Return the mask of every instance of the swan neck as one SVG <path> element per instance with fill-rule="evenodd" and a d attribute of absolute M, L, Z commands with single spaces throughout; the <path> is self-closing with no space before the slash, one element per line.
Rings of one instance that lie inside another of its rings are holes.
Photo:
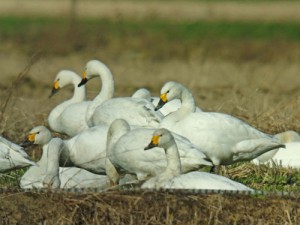
<path fill-rule="evenodd" d="M 114 93 L 114 81 L 113 76 L 111 72 L 106 66 L 102 65 L 97 69 L 97 74 L 100 78 L 102 82 L 102 84 L 101 89 L 99 93 L 89 105 L 87 110 L 86 117 L 87 124 L 90 126 L 92 126 L 92 116 L 96 108 L 103 103 L 103 102 L 112 98 Z"/>
<path fill-rule="evenodd" d="M 175 123 L 181 120 L 188 115 L 195 112 L 196 110 L 195 100 L 194 99 L 190 91 L 184 87 L 182 87 L 182 90 L 180 95 L 179 98 L 181 102 L 181 106 L 177 111 L 173 112 L 166 116 L 163 120 L 165 124 L 170 123 L 168 122 Z"/>
<path fill-rule="evenodd" d="M 170 177 L 176 176 L 180 174 L 181 174 L 181 165 L 179 153 L 175 141 L 173 140 L 171 144 L 165 149 L 167 160 L 167 166 L 165 172 L 165 173 L 170 174 Z"/>
<path fill-rule="evenodd" d="M 81 79 L 78 77 L 74 77 L 72 81 L 73 86 L 74 88 L 74 92 L 73 97 L 69 100 L 72 101 L 74 103 L 78 103 L 86 100 L 86 87 L 87 86 L 83 85 L 80 87 L 78 87 L 79 82 L 80 84 Z"/>
<path fill-rule="evenodd" d="M 55 175 L 54 174 L 58 173 L 59 167 L 59 158 L 60 154 L 59 149 L 53 149 L 49 150 L 49 144 L 47 144 L 43 146 L 43 150 L 41 158 L 39 162 L 38 163 L 39 166 L 44 169 L 45 172 L 50 175 L 51 174 Z"/>

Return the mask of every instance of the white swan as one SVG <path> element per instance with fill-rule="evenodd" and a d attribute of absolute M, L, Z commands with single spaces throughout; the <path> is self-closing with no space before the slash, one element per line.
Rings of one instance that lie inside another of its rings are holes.
<path fill-rule="evenodd" d="M 74 93 L 72 98 L 60 104 L 53 109 L 50 113 L 48 117 L 48 121 L 49 125 L 52 130 L 57 132 L 66 134 L 70 136 L 74 136 L 81 131 L 88 128 L 85 120 L 85 116 L 86 112 L 89 102 L 85 101 L 86 97 L 86 91 L 85 87 L 76 87 L 81 80 L 80 76 L 73 72 L 68 70 L 61 70 L 57 75 L 55 79 L 53 88 L 50 96 L 54 95 L 57 91 L 66 86 L 73 83 L 74 89 Z"/>
<path fill-rule="evenodd" d="M 105 173 L 106 147 L 106 140 L 107 136 L 108 126 L 96 126 L 85 130 L 73 137 L 68 140 L 64 140 L 64 148 L 62 154 L 65 154 L 60 160 L 60 165 L 63 166 L 65 161 L 70 162 L 75 166 L 85 169 L 94 173 L 101 174 Z"/>
<path fill-rule="evenodd" d="M 161 90 L 161 99 L 157 107 L 157 110 L 167 102 L 177 98 L 181 100 L 182 106 L 176 111 L 170 114 L 163 119 L 161 123 L 161 128 L 166 128 L 187 138 L 193 143 L 197 145 L 212 161 L 214 165 L 228 165 L 240 161 L 251 160 L 268 151 L 274 149 L 285 146 L 277 139 L 256 129 L 244 122 L 232 116 L 221 113 L 195 112 L 196 108 L 194 99 L 190 91 L 182 85 L 175 82 L 171 81 L 166 83 Z"/>
<path fill-rule="evenodd" d="M 88 126 L 91 127 L 95 124 L 92 123 L 92 117 L 96 108 L 100 105 L 105 101 L 112 98 L 114 93 L 114 81 L 113 76 L 109 68 L 103 63 L 98 60 L 90 60 L 86 65 L 81 82 L 78 85 L 79 87 L 84 85 L 85 84 L 91 79 L 95 77 L 100 77 L 102 84 L 101 91 L 93 100 L 89 105 L 87 111 L 85 115 Z"/>
<path fill-rule="evenodd" d="M 133 93 L 132 98 L 140 98 L 145 99 L 152 102 L 153 104 L 154 105 L 158 105 L 160 98 L 158 97 L 151 97 L 150 91 L 145 88 L 140 88 Z M 181 107 L 181 101 L 178 99 L 174 99 L 171 101 L 162 108 L 161 107 L 158 111 L 164 116 L 166 116 L 171 113 L 177 110 Z M 202 111 L 199 107 L 195 107 L 197 112 L 201 112 Z"/>
<path fill-rule="evenodd" d="M 146 152 L 143 150 L 145 146 L 149 141 L 153 133 L 154 129 L 148 128 L 137 128 L 130 130 L 129 124 L 124 119 L 118 119 L 112 123 L 108 132 L 110 144 L 109 145 L 108 156 L 111 161 L 117 168 L 121 168 L 130 173 L 136 174 L 139 180 L 143 180 L 148 176 L 154 176 L 164 171 L 167 164 L 163 150 L 159 148 L 157 148 L 150 152 Z M 178 135 L 174 135 L 177 144 L 179 148 L 179 152 L 182 163 L 182 171 L 188 171 L 197 169 L 202 165 L 206 165 L 210 166 L 213 164 L 205 159 L 208 158 L 203 154 L 199 148 L 192 144 L 186 139 Z"/>
<path fill-rule="evenodd" d="M 204 189 L 227 190 L 252 191 L 252 189 L 242 184 L 221 176 L 204 172 L 192 172 L 185 174 L 181 174 L 181 164 L 178 149 L 174 138 L 170 132 L 166 129 L 162 128 L 155 131 L 153 135 L 152 139 L 149 145 L 144 149 L 146 150 L 151 149 L 158 146 L 164 149 L 166 155 L 167 161 L 167 166 L 165 170 L 161 173 L 154 177 L 146 181 L 141 187 L 145 189 L 154 188 L 183 189 Z"/>
<path fill-rule="evenodd" d="M 92 121 L 93 125 L 109 125 L 116 119 L 125 119 L 129 124 L 133 126 L 154 127 L 158 127 L 160 123 L 162 116 L 160 113 L 156 113 L 154 109 L 154 105 L 150 102 L 144 99 L 138 99 L 130 97 L 118 97 L 120 98 L 115 98 L 108 100 L 101 104 L 101 106 L 97 107 L 92 117 Z"/>
<path fill-rule="evenodd" d="M 24 145 L 36 144 L 43 145 L 43 151 L 42 156 L 38 163 L 37 162 L 38 166 L 34 166 L 30 167 L 26 173 L 22 177 L 20 183 L 21 188 L 43 188 L 47 187 L 52 188 L 88 188 L 93 187 L 100 188 L 104 188 L 108 187 L 108 181 L 107 176 L 101 175 L 97 175 L 81 169 L 77 168 L 63 168 L 59 167 L 59 159 L 60 153 L 64 147 L 64 143 L 61 139 L 57 138 L 52 138 L 50 131 L 46 127 L 42 126 L 39 126 L 32 129 L 26 140 L 23 144 Z"/>
<path fill-rule="evenodd" d="M 11 170 L 28 166 L 32 165 L 36 165 L 36 163 L 30 160 L 29 157 L 22 147 L 18 145 L 13 143 L 1 136 L 0 137 L 0 173 L 6 172 Z"/>
<path fill-rule="evenodd" d="M 270 151 L 260 156 L 253 160 L 252 161 L 253 163 L 258 165 L 264 163 L 264 164 L 268 164 L 269 166 L 273 166 L 273 162 L 275 165 L 279 165 L 286 168 L 290 167 L 295 168 L 300 168 L 300 139 L 299 134 L 293 131 L 288 131 L 274 135 L 283 143 L 285 143 L 285 148 L 281 148 L 273 150 Z"/>

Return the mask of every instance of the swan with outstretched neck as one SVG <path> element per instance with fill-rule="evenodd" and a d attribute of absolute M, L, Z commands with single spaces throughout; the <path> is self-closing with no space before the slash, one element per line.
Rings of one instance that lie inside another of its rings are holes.
<path fill-rule="evenodd" d="M 240 161 L 249 161 L 270 150 L 279 148 L 285 146 L 277 138 L 262 132 L 249 125 L 241 120 L 227 114 L 212 112 L 196 112 L 196 108 L 195 101 L 191 92 L 185 86 L 173 81 L 168 82 L 162 87 L 161 92 L 160 101 L 157 106 L 156 109 L 160 108 L 169 101 L 176 99 L 180 99 L 182 104 L 178 110 L 170 114 L 163 119 L 160 125 L 161 128 L 166 128 L 189 139 L 194 144 L 198 146 L 210 159 L 214 165 L 228 165 Z"/>
<path fill-rule="evenodd" d="M 167 161 L 167 165 L 164 171 L 155 177 L 151 178 L 144 183 L 141 187 L 145 189 L 152 188 L 183 189 L 206 189 L 225 190 L 248 191 L 253 191 L 252 189 L 242 184 L 229 179 L 225 177 L 214 174 L 203 172 L 193 172 L 182 174 L 180 157 L 176 143 L 173 136 L 169 130 L 162 128 L 154 132 L 150 143 L 143 149 L 147 152 L 156 147 L 159 147 L 164 149 Z"/>

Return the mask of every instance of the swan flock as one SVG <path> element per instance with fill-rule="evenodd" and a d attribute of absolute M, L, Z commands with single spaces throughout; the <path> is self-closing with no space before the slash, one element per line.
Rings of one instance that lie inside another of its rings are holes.
<path fill-rule="evenodd" d="M 26 136 L 25 141 L 18 145 L 0 136 L 0 172 L 4 173 L 11 170 L 24 167 L 29 167 L 21 178 L 20 183 L 20 188 L 93 188 L 108 189 L 114 186 L 135 183 L 144 189 L 211 189 L 222 190 L 253 191 L 253 189 L 228 178 L 209 172 L 205 172 L 205 168 L 212 170 L 219 165 L 228 165 L 243 161 L 251 161 L 256 164 L 264 163 L 271 165 L 275 163 L 282 166 L 300 168 L 300 161 L 298 151 L 300 147 L 299 136 L 295 131 L 288 131 L 274 135 L 267 134 L 255 128 L 249 124 L 233 116 L 218 112 L 206 112 L 196 105 L 192 92 L 183 84 L 173 81 L 166 82 L 162 87 L 158 97 L 152 96 L 149 90 L 144 88 L 138 89 L 132 96 L 122 97 L 114 97 L 114 80 L 112 71 L 102 62 L 98 60 L 92 60 L 87 63 L 81 76 L 70 70 L 60 70 L 55 77 L 49 99 L 58 98 L 60 90 L 67 86 L 73 86 L 73 96 L 57 105 L 48 114 L 48 124 L 34 127 Z M 91 82 L 96 78 L 100 79 L 102 85 L 98 94 L 93 99 L 88 100 L 86 94 L 86 83 Z M 31 145 L 40 145 L 42 149 L 42 155 L 38 163 L 31 160 L 26 152 L 26 148 Z M 69 136 L 64 139 L 52 136 L 51 131 Z"/>

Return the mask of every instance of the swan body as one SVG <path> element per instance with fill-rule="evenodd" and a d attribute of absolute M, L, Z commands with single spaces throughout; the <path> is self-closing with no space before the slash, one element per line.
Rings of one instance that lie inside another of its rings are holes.
<path fill-rule="evenodd" d="M 162 117 L 154 111 L 154 107 L 152 103 L 144 99 L 138 99 L 130 97 L 123 97 L 119 98 L 114 98 L 104 102 L 101 106 L 97 107 L 93 114 L 92 119 L 93 125 L 109 125 L 116 119 L 123 119 L 127 121 L 130 125 L 135 126 L 154 127 L 158 127 L 160 123 Z"/>
<path fill-rule="evenodd" d="M 273 150 L 270 151 L 260 156 L 253 160 L 252 161 L 253 163 L 258 165 L 263 163 L 272 166 L 274 162 L 277 165 L 284 167 L 300 168 L 300 159 L 299 155 L 300 151 L 300 144 L 299 140 L 300 140 L 299 136 L 296 132 L 292 131 L 288 131 L 275 135 L 282 143 L 285 143 L 285 148 L 281 148 Z"/>
<path fill-rule="evenodd" d="M 139 180 L 143 180 L 148 176 L 153 176 L 157 175 L 163 171 L 167 164 L 163 149 L 159 148 L 156 148 L 152 151 L 146 152 L 143 150 L 145 145 L 149 142 L 154 130 L 153 128 L 137 128 L 130 130 L 129 124 L 125 120 L 120 119 L 113 121 L 108 133 L 112 136 L 108 156 L 112 163 L 117 167 L 121 168 L 130 173 L 136 174 Z M 197 169 L 202 165 L 206 165 L 211 166 L 212 164 L 202 152 L 200 149 L 181 136 L 174 134 L 176 143 L 178 144 L 180 157 L 182 164 L 182 171 L 188 171 Z"/>
<path fill-rule="evenodd" d="M 157 189 L 163 188 L 172 189 L 207 189 L 224 190 L 247 191 L 253 191 L 252 189 L 242 184 L 221 176 L 204 172 L 192 172 L 185 174 L 181 174 L 181 163 L 179 154 L 176 142 L 170 131 L 166 129 L 162 128 L 155 131 L 149 145 L 145 147 L 145 150 L 153 149 L 153 148 L 158 146 L 164 149 L 167 161 L 167 166 L 163 172 L 159 174 L 155 177 L 151 178 L 144 183 L 141 187 L 144 189 L 154 188 Z"/>
<path fill-rule="evenodd" d="M 162 128 L 166 128 L 189 139 L 192 143 L 196 145 L 210 158 L 214 165 L 228 165 L 240 161 L 246 161 L 251 160 L 268 151 L 279 148 L 284 146 L 278 139 L 270 135 L 264 133 L 258 130 L 246 123 L 232 116 L 221 113 L 195 112 L 196 108 L 194 99 L 190 91 L 181 84 L 172 81 L 165 84 L 161 91 L 161 99 L 157 107 L 157 109 L 161 107 L 170 100 L 178 98 L 182 103 L 181 108 L 165 117 L 160 124 Z"/>
<path fill-rule="evenodd" d="M 96 126 L 85 130 L 68 140 L 64 141 L 66 151 L 68 151 L 67 156 L 68 154 L 69 161 L 71 161 L 74 166 L 82 168 L 94 173 L 105 173 L 106 144 L 106 142 L 108 127 L 106 126 Z"/>
<path fill-rule="evenodd" d="M 30 144 L 38 144 L 43 145 L 43 151 L 42 156 L 40 160 L 37 164 L 39 166 L 34 166 L 30 167 L 27 171 L 22 177 L 20 183 L 21 188 L 85 188 L 92 187 L 103 188 L 107 187 L 107 177 L 102 175 L 97 175 L 81 169 L 77 168 L 63 168 L 59 167 L 59 157 L 63 147 L 64 143 L 61 139 L 57 138 L 52 138 L 50 132 L 45 126 L 39 126 L 32 129 L 27 139 L 23 144 L 25 145 Z"/>
<path fill-rule="evenodd" d="M 85 115 L 90 101 L 86 101 L 86 91 L 85 87 L 76 87 L 81 80 L 80 76 L 73 72 L 68 70 L 61 70 L 57 75 L 55 79 L 54 84 L 52 91 L 51 96 L 59 90 L 64 87 L 71 84 L 74 86 L 74 93 L 72 98 L 63 102 L 54 108 L 50 113 L 48 117 L 48 121 L 49 125 L 52 130 L 57 132 L 66 134 L 69 136 L 73 136 L 83 130 L 88 128 L 87 124 L 85 120 Z"/>
<path fill-rule="evenodd" d="M 285 148 L 279 148 L 271 158 L 262 162 L 259 158 L 252 161 L 253 163 L 258 165 L 261 164 L 266 164 L 272 167 L 274 162 L 276 164 L 274 165 L 279 165 L 286 168 L 290 167 L 295 168 L 300 168 L 300 159 L 299 155 L 300 151 L 300 142 L 290 142 L 285 144 Z"/>
<path fill-rule="evenodd" d="M 32 165 L 36 165 L 36 163 L 30 160 L 29 157 L 22 147 L 18 145 L 11 142 L 3 137 L 0 136 L 0 171 L 1 173 L 6 172 L 11 170 L 28 166 Z"/>

